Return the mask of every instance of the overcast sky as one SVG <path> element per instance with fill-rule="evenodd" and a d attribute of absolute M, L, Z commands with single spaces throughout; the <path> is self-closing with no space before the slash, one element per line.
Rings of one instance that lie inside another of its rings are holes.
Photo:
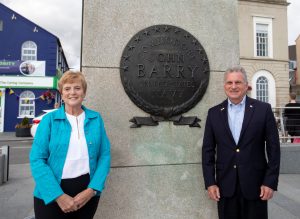
<path fill-rule="evenodd" d="M 0 2 L 7 6 L 18 13 L 37 24 L 58 37 L 60 40 L 70 68 L 79 69 L 80 62 L 81 22 L 81 0 L 0 0 Z M 296 39 L 300 33 L 300 0 L 287 0 L 291 3 L 288 7 L 288 41 L 289 45 L 294 45 Z"/>
<path fill-rule="evenodd" d="M 288 7 L 288 41 L 289 45 L 294 45 L 295 43 L 296 38 L 300 35 L 300 0 L 289 0 L 287 1 L 291 3 Z"/>
<path fill-rule="evenodd" d="M 80 63 L 81 32 L 81 17 L 82 12 L 81 7 L 81 0 L 0 0 L 3 4 L 45 29 L 59 38 L 60 40 L 65 54 L 70 68 L 79 69 Z"/>

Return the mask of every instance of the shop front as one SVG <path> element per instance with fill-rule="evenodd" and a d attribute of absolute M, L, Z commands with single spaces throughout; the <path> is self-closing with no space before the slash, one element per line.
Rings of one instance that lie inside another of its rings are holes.
<path fill-rule="evenodd" d="M 0 76 L 0 132 L 9 132 L 15 130 L 15 125 L 19 122 L 25 117 L 31 119 L 35 117 L 41 113 L 45 109 L 50 109 L 54 108 L 54 104 L 59 101 L 60 97 L 57 88 L 57 77 L 43 77 L 33 76 L 29 77 L 25 76 Z"/>

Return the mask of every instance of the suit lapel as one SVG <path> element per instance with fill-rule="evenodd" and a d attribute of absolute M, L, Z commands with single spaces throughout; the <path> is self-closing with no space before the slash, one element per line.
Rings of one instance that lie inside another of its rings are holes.
<path fill-rule="evenodd" d="M 228 119 L 228 102 L 226 99 L 221 105 L 220 111 L 222 116 L 223 122 L 223 123 L 225 126 L 225 128 L 232 141 L 234 142 L 234 146 L 235 144 L 235 142 L 231 131 L 229 126 Z"/>
<path fill-rule="evenodd" d="M 249 122 L 250 122 L 254 112 L 255 108 L 252 102 L 253 102 L 247 95 L 246 97 L 245 110 L 243 122 L 241 131 L 239 141 L 240 142 L 248 126 Z"/>

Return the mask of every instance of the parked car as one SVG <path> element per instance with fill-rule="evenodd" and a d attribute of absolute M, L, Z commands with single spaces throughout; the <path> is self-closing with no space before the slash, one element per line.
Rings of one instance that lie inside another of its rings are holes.
<path fill-rule="evenodd" d="M 33 123 L 31 128 L 30 130 L 32 137 L 34 137 L 38 126 L 43 117 L 44 116 L 48 113 L 52 112 L 53 111 L 57 109 L 50 109 L 48 110 L 43 110 L 41 114 L 40 114 L 32 120 L 32 124 Z"/>

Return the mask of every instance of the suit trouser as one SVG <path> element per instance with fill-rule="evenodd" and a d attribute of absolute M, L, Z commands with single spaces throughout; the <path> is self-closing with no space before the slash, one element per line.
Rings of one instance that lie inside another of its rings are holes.
<path fill-rule="evenodd" d="M 242 193 L 241 190 L 239 183 L 237 179 L 235 194 L 231 197 L 221 197 L 220 201 L 218 203 L 218 209 L 219 219 L 268 219 L 268 212 L 267 201 L 264 201 L 259 198 L 260 199 L 254 200 L 248 200 L 244 198 Z"/>
<path fill-rule="evenodd" d="M 100 196 L 96 196 L 91 199 L 81 208 L 75 212 L 65 213 L 62 211 L 56 202 L 53 202 L 47 205 L 44 204 L 44 201 L 38 198 L 34 197 L 34 210 L 36 219 L 92 219 L 97 209 Z M 61 182 L 61 187 L 65 194 L 69 194 L 72 198 L 82 191 L 87 188 L 88 184 L 89 184 L 90 178 L 89 174 L 86 174 L 79 177 L 71 179 L 63 179 Z"/>

